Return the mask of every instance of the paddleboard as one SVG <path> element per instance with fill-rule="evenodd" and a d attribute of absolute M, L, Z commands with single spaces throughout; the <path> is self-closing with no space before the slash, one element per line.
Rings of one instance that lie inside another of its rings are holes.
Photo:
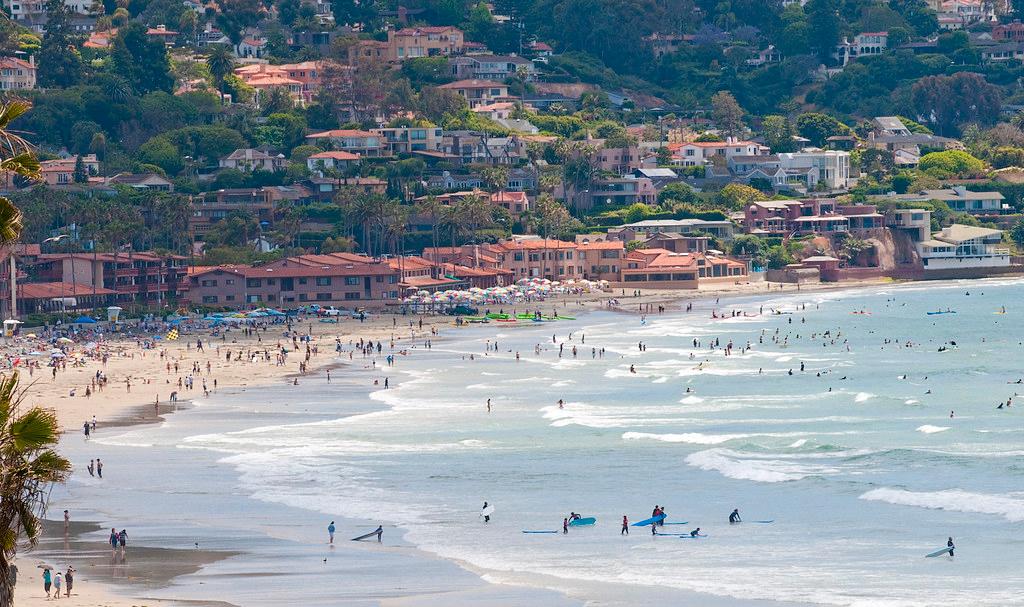
<path fill-rule="evenodd" d="M 648 526 L 654 523 L 662 521 L 667 515 L 661 514 L 654 517 L 649 518 L 632 524 L 631 526 L 637 527 Z"/>
<path fill-rule="evenodd" d="M 522 533 L 527 534 L 555 534 L 559 532 L 555 530 L 523 530 Z"/>
<path fill-rule="evenodd" d="M 925 558 L 932 558 L 948 554 L 950 549 L 949 547 L 943 547 L 943 548 L 934 552 L 925 555 Z"/>
<path fill-rule="evenodd" d="M 586 526 L 593 525 L 597 522 L 595 517 L 586 517 L 569 521 L 569 526 Z"/>
<path fill-rule="evenodd" d="M 375 529 L 375 531 L 362 535 L 352 539 L 351 541 L 360 541 L 377 535 L 377 531 Z"/>

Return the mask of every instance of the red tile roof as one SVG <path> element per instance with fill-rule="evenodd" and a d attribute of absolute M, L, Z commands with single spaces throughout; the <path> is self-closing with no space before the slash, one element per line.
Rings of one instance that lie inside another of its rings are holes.
<path fill-rule="evenodd" d="M 24 283 L 18 285 L 19 297 L 23 299 L 48 299 L 78 296 L 91 296 L 94 292 L 98 295 L 113 295 L 115 291 L 101 287 L 94 287 L 88 284 L 57 282 L 47 282 L 45 283 Z"/>

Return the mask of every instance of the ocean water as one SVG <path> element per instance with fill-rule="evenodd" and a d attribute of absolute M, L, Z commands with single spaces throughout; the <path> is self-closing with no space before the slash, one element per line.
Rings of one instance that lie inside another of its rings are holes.
<path fill-rule="evenodd" d="M 922 284 L 696 303 L 694 311 L 646 317 L 597 312 L 577 320 L 517 327 L 477 327 L 451 332 L 430 350 L 416 349 L 390 369 L 354 369 L 332 387 L 313 383 L 213 398 L 163 424 L 100 437 L 91 448 L 108 462 L 131 455 L 141 472 L 125 475 L 121 499 L 100 493 L 89 479 L 70 486 L 66 500 L 94 504 L 101 495 L 107 517 L 142 508 L 172 541 L 184 541 L 201 526 L 211 546 L 232 548 L 240 528 L 256 537 L 315 542 L 322 520 L 377 521 L 400 528 L 405 543 L 484 575 L 487 580 L 558 589 L 595 604 L 609 604 L 607 588 L 622 589 L 625 603 L 648 604 L 671 593 L 698 593 L 709 598 L 853 606 L 1024 605 L 1024 385 L 1011 384 L 1024 376 L 1024 282 L 1016 279 Z M 382 562 L 385 583 L 401 584 L 407 575 L 429 590 L 466 587 L 460 576 L 395 560 Z M 664 506 L 678 533 L 700 526 L 707 539 L 652 537 L 648 527 L 620 536 L 620 520 L 648 518 L 655 504 Z M 555 534 L 522 534 L 521 530 L 558 530 L 570 510 L 599 519 L 597 525 Z M 355 587 L 382 583 L 380 567 L 345 569 L 338 570 Z M 950 536 L 957 544 L 956 557 L 924 558 Z M 477 515 L 485 499 L 497 508 L 488 525 Z M 391 377 L 393 388 L 365 390 L 372 378 Z M 740 310 L 750 316 L 713 320 L 712 311 Z M 730 527 L 726 518 L 735 507 L 748 522 Z M 269 595 L 253 580 L 251 605 Z M 154 480 L 150 466 L 166 468 L 166 475 Z M 1019 390 L 1011 408 L 996 409 Z M 173 497 L 193 489 L 201 498 Z"/>

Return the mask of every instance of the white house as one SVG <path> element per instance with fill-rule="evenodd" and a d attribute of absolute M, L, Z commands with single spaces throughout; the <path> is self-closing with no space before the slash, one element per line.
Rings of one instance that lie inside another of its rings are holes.
<path fill-rule="evenodd" d="M 1009 248 L 996 247 L 1002 240 L 1002 231 L 994 229 L 954 224 L 933 235 L 934 238 L 917 243 L 918 252 L 926 273 L 930 271 L 969 268 L 995 268 L 1010 266 Z"/>
<path fill-rule="evenodd" d="M 766 153 L 767 149 L 755 142 L 749 141 L 739 141 L 733 138 L 728 138 L 723 142 L 690 142 L 682 144 L 673 155 L 672 164 L 679 166 L 701 166 L 710 162 L 714 157 L 719 156 L 727 159 L 737 155 L 750 156 Z"/>
<path fill-rule="evenodd" d="M 310 171 L 321 172 L 328 169 L 336 169 L 340 170 L 360 163 L 360 156 L 346 151 L 326 151 L 310 155 L 307 159 L 307 166 Z"/>
<path fill-rule="evenodd" d="M 260 170 L 272 172 L 285 169 L 285 157 L 279 154 L 275 156 L 256 149 L 237 149 L 229 155 L 219 160 L 219 167 L 247 171 Z"/>
<path fill-rule="evenodd" d="M 796 175 L 801 174 L 806 175 L 806 184 L 808 188 L 816 188 L 818 183 L 822 183 L 830 189 L 846 189 L 850 183 L 850 154 L 844 151 L 822 150 L 808 148 L 800 152 L 778 154 L 780 168 L 788 174 Z"/>

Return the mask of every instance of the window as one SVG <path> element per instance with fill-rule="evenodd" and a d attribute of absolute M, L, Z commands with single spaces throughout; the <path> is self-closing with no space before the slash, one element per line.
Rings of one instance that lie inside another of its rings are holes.
<path fill-rule="evenodd" d="M 299 300 L 300 302 L 304 302 L 308 301 L 308 295 L 304 293 L 300 293 L 302 294 L 299 294 Z"/>
<path fill-rule="evenodd" d="M 226 301 L 235 301 L 235 296 L 233 295 L 227 295 L 225 298 Z"/>
<path fill-rule="evenodd" d="M 330 293 L 317 293 L 316 296 L 317 301 L 330 301 L 332 298 L 332 294 Z"/>
<path fill-rule="evenodd" d="M 360 293 L 356 292 L 346 292 L 344 296 L 345 300 L 356 300 L 360 299 Z"/>
<path fill-rule="evenodd" d="M 379 283 L 383 283 L 384 279 L 384 277 L 382 276 L 376 276 L 375 278 L 375 282 Z"/>
<path fill-rule="evenodd" d="M 218 296 L 214 296 L 210 295 L 212 296 L 203 296 L 202 301 L 207 304 L 216 303 L 218 302 Z"/>
<path fill-rule="evenodd" d="M 299 278 L 298 281 L 300 285 L 306 285 L 308 281 L 308 279 L 306 278 Z"/>
<path fill-rule="evenodd" d="M 218 283 L 217 282 L 216 280 L 205 280 L 201 281 L 201 286 L 204 287 L 216 287 Z"/>
<path fill-rule="evenodd" d="M 229 286 L 233 286 L 235 284 L 235 280 L 233 279 L 226 279 L 225 282 L 225 284 Z"/>
<path fill-rule="evenodd" d="M 388 284 L 396 284 L 398 280 L 398 277 L 394 275 L 389 275 L 388 278 Z"/>
<path fill-rule="evenodd" d="M 345 277 L 345 282 L 344 280 L 345 285 L 350 286 L 358 286 L 360 283 L 360 278 L 356 276 Z"/>
<path fill-rule="evenodd" d="M 270 278 L 271 279 L 267 279 L 267 284 L 268 286 L 275 285 L 276 283 L 276 279 Z"/>
<path fill-rule="evenodd" d="M 316 277 L 315 282 L 316 286 L 331 286 L 331 277 Z"/>

